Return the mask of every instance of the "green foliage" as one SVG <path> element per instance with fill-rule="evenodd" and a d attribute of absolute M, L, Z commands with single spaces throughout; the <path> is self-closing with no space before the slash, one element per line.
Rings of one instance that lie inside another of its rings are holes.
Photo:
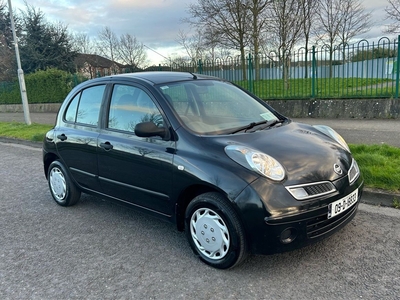
<path fill-rule="evenodd" d="M 393 204 L 394 208 L 399 209 L 400 209 L 400 200 L 396 198 L 393 200 Z"/>
<path fill-rule="evenodd" d="M 378 47 L 370 50 L 359 50 L 351 57 L 351 61 L 353 62 L 383 58 L 390 58 L 397 57 L 397 52 L 395 49 L 385 48 Z"/>
<path fill-rule="evenodd" d="M 315 80 L 315 97 L 320 99 L 327 98 L 352 98 L 389 97 L 394 95 L 395 91 L 395 87 L 391 80 L 386 79 L 368 78 L 360 78 L 350 77 L 348 78 L 319 78 Z M 312 78 L 306 79 L 289 79 L 285 85 L 285 80 L 279 79 L 275 79 L 254 81 L 252 92 L 262 99 L 309 99 L 312 95 Z M 250 90 L 249 85 L 249 81 L 236 81 L 235 83 L 246 89 Z"/>
<path fill-rule="evenodd" d="M 12 30 L 10 29 L 11 25 L 10 16 L 8 10 L 8 8 L 4 1 L 0 1 L 0 81 L 6 81 L 11 80 L 14 71 L 13 69 L 16 64 L 15 56 L 13 50 L 14 50 Z M 14 17 L 15 30 L 18 35 L 21 31 L 20 21 L 18 17 Z"/>
<path fill-rule="evenodd" d="M 25 76 L 25 80 L 28 98 L 28 103 L 58 103 L 62 102 L 72 88 L 76 85 L 84 80 L 84 78 L 75 76 L 67 72 L 55 69 L 49 69 L 45 71 L 39 71 Z M 0 104 L 21 104 L 21 99 L 18 79 L 13 81 L 13 82 L 0 84 Z"/>
<path fill-rule="evenodd" d="M 24 30 L 23 30 L 20 44 L 21 52 L 21 62 L 26 73 L 31 73 L 40 70 L 45 70 L 49 68 L 56 68 L 71 72 L 75 71 L 74 60 L 76 56 L 76 52 L 72 50 L 72 39 L 67 30 L 67 26 L 60 23 L 53 24 L 46 21 L 44 15 L 40 10 L 26 4 L 27 11 L 23 12 Z"/>
<path fill-rule="evenodd" d="M 50 125 L 38 124 L 27 125 L 23 123 L 15 122 L 8 123 L 6 122 L 0 122 L 0 132 L 1 132 L 0 136 L 9 138 L 13 138 L 26 140 L 33 141 L 43 141 L 45 135 L 47 131 L 51 129 L 54 126 Z"/>
<path fill-rule="evenodd" d="M 352 153 L 358 163 L 364 178 L 367 187 L 383 189 L 395 192 L 400 192 L 400 148 L 389 146 L 384 144 L 382 145 L 349 145 Z"/>
<path fill-rule="evenodd" d="M 45 71 L 38 71 L 32 74 L 28 74 L 25 79 L 26 83 L 26 86 L 30 103 L 49 103 L 62 102 L 72 87 L 72 75 L 64 71 L 59 70 L 55 69 L 50 69 Z"/>

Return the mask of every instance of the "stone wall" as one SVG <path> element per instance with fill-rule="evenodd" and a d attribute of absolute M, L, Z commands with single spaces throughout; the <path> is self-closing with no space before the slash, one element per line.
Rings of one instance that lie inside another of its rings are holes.
<path fill-rule="evenodd" d="M 297 118 L 304 118 L 308 117 L 317 118 L 341 118 L 346 119 L 350 118 L 361 119 L 396 119 L 400 118 L 400 99 L 351 99 L 329 100 L 316 100 L 268 100 L 267 102 L 275 109 L 288 117 Z M 44 104 L 29 104 L 30 112 L 57 112 L 61 104 L 59 103 L 48 103 Z M 22 104 L 20 105 L 0 105 L 0 112 L 23 112 Z"/>
<path fill-rule="evenodd" d="M 304 118 L 308 117 L 317 118 L 340 118 L 347 119 L 351 118 L 358 119 L 396 119 L 400 117 L 400 99 L 351 99 L 329 100 L 316 100 L 270 100 L 266 102 L 275 109 L 288 117 L 297 118 Z"/>
<path fill-rule="evenodd" d="M 52 113 L 52 112 L 57 113 L 61 105 L 61 103 L 44 103 L 42 104 L 29 104 L 29 111 L 33 113 L 43 112 L 47 112 Z M 23 108 L 22 104 L 12 104 L 14 105 L 8 104 L 10 105 L 0 105 L 0 112 L 23 112 Z"/>

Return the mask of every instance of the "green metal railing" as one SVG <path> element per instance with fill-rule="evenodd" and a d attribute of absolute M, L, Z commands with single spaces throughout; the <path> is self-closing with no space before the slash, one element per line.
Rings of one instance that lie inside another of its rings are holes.
<path fill-rule="evenodd" d="M 399 82 L 400 62 L 399 43 L 400 37 L 394 42 L 385 37 L 376 42 L 371 42 L 364 40 L 352 45 L 341 45 L 330 48 L 326 45 L 320 48 L 312 47 L 308 50 L 301 48 L 291 53 L 283 54 L 270 53 L 256 56 L 247 54 L 244 66 L 240 57 L 229 57 L 225 59 L 207 60 L 189 64 L 174 65 L 170 68 L 175 71 L 187 71 L 219 77 L 232 81 L 260 97 L 266 99 L 353 98 L 399 98 Z"/>
<path fill-rule="evenodd" d="M 146 69 L 153 71 L 178 71 L 191 72 L 215 76 L 234 82 L 263 99 L 269 100 L 278 99 L 323 99 L 356 98 L 399 98 L 400 56 L 399 48 L 400 34 L 397 40 L 391 41 L 388 37 L 383 37 L 376 42 L 371 42 L 363 40 L 351 45 L 339 45 L 332 48 L 326 45 L 319 48 L 313 47 L 309 49 L 300 48 L 295 51 L 284 53 L 247 54 L 245 58 L 235 57 L 218 58 L 214 60 L 200 60 L 196 62 L 184 64 L 174 64 L 166 66 L 156 66 Z M 0 104 L 11 103 L 20 103 L 18 81 L 7 83 L 0 83 Z M 86 79 L 81 75 L 73 75 L 68 90 Z"/>

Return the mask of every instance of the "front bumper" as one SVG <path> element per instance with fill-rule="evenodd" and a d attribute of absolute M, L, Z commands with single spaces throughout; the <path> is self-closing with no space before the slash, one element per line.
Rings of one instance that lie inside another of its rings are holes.
<path fill-rule="evenodd" d="M 342 228 L 353 219 L 357 211 L 360 200 L 362 196 L 363 184 L 363 180 L 361 176 L 352 186 L 342 186 L 336 194 L 324 198 L 307 201 L 297 201 L 287 192 L 283 190 L 283 186 L 269 186 L 267 190 L 265 185 L 260 182 L 251 185 L 239 196 L 235 202 L 242 213 L 246 234 L 251 252 L 255 254 L 271 254 L 289 251 L 303 247 L 321 240 L 330 236 Z M 328 205 L 333 202 L 353 193 L 358 188 L 358 195 L 357 202 L 347 210 L 331 218 L 328 218 Z"/>

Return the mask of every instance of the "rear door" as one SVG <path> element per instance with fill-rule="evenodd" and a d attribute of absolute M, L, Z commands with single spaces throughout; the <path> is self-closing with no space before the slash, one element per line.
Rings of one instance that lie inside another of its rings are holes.
<path fill-rule="evenodd" d="M 76 94 L 70 102 L 63 116 L 63 122 L 61 126 L 55 128 L 56 145 L 59 154 L 75 180 L 83 187 L 93 190 L 98 190 L 100 187 L 97 177 L 98 172 L 97 165 L 97 140 L 99 133 L 98 125 L 100 109 L 102 103 L 106 85 L 101 84 L 84 88 Z"/>
<path fill-rule="evenodd" d="M 161 127 L 165 125 L 165 120 L 151 93 L 142 87 L 124 84 L 114 84 L 108 111 L 108 117 L 104 128 L 98 138 L 98 155 L 99 177 L 103 190 L 107 195 L 156 212 L 168 216 L 173 214 L 174 206 L 170 198 L 172 187 L 172 173 L 173 151 L 175 143 L 171 141 L 165 141 L 159 137 L 149 138 L 137 137 L 134 133 L 135 125 L 141 122 L 150 121 Z"/>

